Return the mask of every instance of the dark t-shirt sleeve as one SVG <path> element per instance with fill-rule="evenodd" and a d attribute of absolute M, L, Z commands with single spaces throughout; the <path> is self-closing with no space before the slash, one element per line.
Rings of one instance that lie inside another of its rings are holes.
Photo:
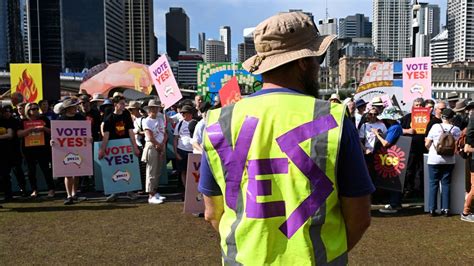
<path fill-rule="evenodd" d="M 339 154 L 338 158 L 337 175 L 337 183 L 339 190 L 339 195 L 345 197 L 359 197 L 371 194 L 376 190 L 370 178 L 365 162 L 359 140 L 358 134 L 354 126 L 349 119 L 345 118 L 344 122 Z M 201 164 L 198 190 L 206 196 L 215 196 L 222 195 L 220 188 L 217 184 L 211 171 L 209 165 L 206 155 L 203 153 Z"/>
<path fill-rule="evenodd" d="M 112 133 L 114 129 L 113 128 L 113 115 L 111 114 L 107 116 L 106 116 L 103 121 L 104 125 L 103 129 L 104 133 L 107 132 Z"/>
<path fill-rule="evenodd" d="M 349 119 L 345 118 L 344 121 L 342 134 L 340 144 L 340 148 L 337 163 L 337 182 L 339 190 L 339 195 L 345 197 L 359 197 L 371 194 L 375 191 L 375 189 L 368 172 L 362 151 L 359 139 L 359 136 L 356 129 Z"/>
<path fill-rule="evenodd" d="M 124 114 L 124 119 L 127 135 L 128 137 L 128 130 L 132 129 L 133 131 L 134 127 L 133 121 L 130 114 L 131 113 L 125 113 L 124 111 L 123 116 Z"/>

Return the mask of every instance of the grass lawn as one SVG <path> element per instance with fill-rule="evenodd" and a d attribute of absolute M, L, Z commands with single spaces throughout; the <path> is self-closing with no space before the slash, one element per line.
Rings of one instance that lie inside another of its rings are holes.
<path fill-rule="evenodd" d="M 5 203 L 0 211 L 0 265 L 43 264 L 79 264 L 83 265 L 102 264 L 163 264 L 216 265 L 220 264 L 220 250 L 217 235 L 203 219 L 182 213 L 183 204 L 179 202 L 168 202 L 161 205 L 151 206 L 142 202 L 121 201 L 114 203 L 107 203 L 99 200 L 82 202 L 71 206 L 64 206 L 61 200 L 54 201 Z M 350 264 L 360 265 L 375 264 L 389 265 L 412 264 L 458 264 L 469 265 L 474 263 L 474 253 L 472 247 L 472 239 L 474 235 L 474 224 L 459 221 L 459 216 L 431 218 L 421 212 L 421 208 L 405 209 L 400 216 L 393 217 L 381 215 L 374 211 L 372 225 L 360 243 L 350 254 Z"/>

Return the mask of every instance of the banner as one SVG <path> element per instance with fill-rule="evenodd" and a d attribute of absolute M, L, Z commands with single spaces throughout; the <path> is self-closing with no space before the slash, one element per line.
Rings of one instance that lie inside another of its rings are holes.
<path fill-rule="evenodd" d="M 431 57 L 420 57 L 416 58 L 407 58 L 403 59 L 403 101 L 411 105 L 414 99 L 421 97 L 425 99 L 431 98 Z"/>
<path fill-rule="evenodd" d="M 219 95 L 222 107 L 231 104 L 238 102 L 241 98 L 240 88 L 236 77 L 233 77 L 232 79 L 228 81 L 224 87 L 219 91 Z"/>
<path fill-rule="evenodd" d="M 377 188 L 400 192 L 403 191 L 408 159 L 410 151 L 412 138 L 410 137 L 401 136 L 395 144 L 388 148 L 384 148 L 379 145 L 374 152 L 374 164 L 375 172 L 374 183 Z"/>
<path fill-rule="evenodd" d="M 198 190 L 198 185 L 200 176 L 201 154 L 188 154 L 188 160 L 186 182 L 185 198 L 184 211 L 186 213 L 204 213 L 204 204 L 203 200 L 202 195 Z"/>
<path fill-rule="evenodd" d="M 89 176 L 93 175 L 92 144 L 90 140 L 92 139 L 91 130 L 91 123 L 88 121 L 64 121 L 56 120 L 51 122 L 51 140 L 53 141 L 52 150 L 52 155 L 53 177 L 78 176 Z"/>
<path fill-rule="evenodd" d="M 414 107 L 413 109 L 412 107 L 411 119 L 411 123 L 412 123 L 411 127 L 416 130 L 416 134 L 425 134 L 427 126 L 430 120 L 430 108 L 420 107 Z"/>
<path fill-rule="evenodd" d="M 98 159 L 98 152 L 102 142 L 95 142 L 94 147 L 94 174 L 95 178 L 102 178 L 104 194 L 110 194 L 142 190 L 139 167 L 139 159 L 135 156 L 133 147 L 129 139 L 124 139 L 110 140 L 106 149 L 104 158 L 101 160 Z"/>
<path fill-rule="evenodd" d="M 181 92 L 176 81 L 173 73 L 170 66 L 166 55 L 163 55 L 149 67 L 149 72 L 152 78 L 156 88 L 158 94 L 161 101 L 165 106 L 164 108 L 166 109 L 172 106 L 182 98 Z"/>
<path fill-rule="evenodd" d="M 24 97 L 25 102 L 37 102 L 43 99 L 43 87 L 42 68 L 42 64 L 10 64 L 11 95 L 17 92 L 21 93 Z"/>
<path fill-rule="evenodd" d="M 28 135 L 24 138 L 25 146 L 26 147 L 38 146 L 42 146 L 45 145 L 45 140 L 44 131 L 39 131 L 37 132 L 33 132 Z M 41 120 L 33 120 L 29 121 L 24 121 L 23 123 L 24 129 L 27 129 L 45 125 L 45 122 Z"/>

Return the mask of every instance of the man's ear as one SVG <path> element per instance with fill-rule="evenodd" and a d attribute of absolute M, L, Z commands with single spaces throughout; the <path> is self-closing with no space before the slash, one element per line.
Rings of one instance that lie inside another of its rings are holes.
<path fill-rule="evenodd" d="M 305 71 L 310 67 L 307 58 L 302 58 L 297 60 L 297 64 L 300 69 L 300 70 L 304 72 Z"/>

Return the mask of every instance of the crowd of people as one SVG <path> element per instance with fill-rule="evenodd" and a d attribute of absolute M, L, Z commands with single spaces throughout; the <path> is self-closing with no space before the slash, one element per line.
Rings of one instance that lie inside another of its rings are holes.
<path fill-rule="evenodd" d="M 0 108 L 0 147 L 9 152 L 0 152 L 0 184 L 6 201 L 13 201 L 12 176 L 16 178 L 17 188 L 21 197 L 34 199 L 39 197 L 37 167 L 41 170 L 48 189 L 46 198 L 54 198 L 57 190 L 65 190 L 66 194 L 65 205 L 70 205 L 85 199 L 82 194 L 80 198 L 78 192 L 93 189 L 93 177 L 66 176 L 62 178 L 53 179 L 52 166 L 52 147 L 58 144 L 51 140 L 51 120 L 90 120 L 92 136 L 90 142 L 102 142 L 98 152 L 99 159 L 103 158 L 108 141 L 118 139 L 129 139 L 133 147 L 133 152 L 140 160 L 140 171 L 143 187 L 142 191 L 130 192 L 125 196 L 135 200 L 139 193 L 148 194 L 148 204 L 161 204 L 166 198 L 157 192 L 160 177 L 168 162 L 172 160 L 173 172 L 179 176 L 178 187 L 184 188 L 186 181 L 186 172 L 188 153 L 202 153 L 202 136 L 204 128 L 204 116 L 208 109 L 219 107 L 218 98 L 212 107 L 198 95 L 193 100 L 183 100 L 164 112 L 162 103 L 156 98 L 128 102 L 121 93 L 115 93 L 109 99 L 101 94 L 90 95 L 84 92 L 74 96 L 64 96 L 54 104 L 43 99 L 37 103 L 20 103 L 15 106 L 5 105 Z M 25 145 L 25 137 L 36 134 L 43 134 L 45 141 L 33 146 Z M 116 200 L 119 195 L 111 194 L 105 199 L 110 202 Z M 35 122 L 33 126 L 25 126 L 27 121 Z"/>
<path fill-rule="evenodd" d="M 466 160 L 465 166 L 472 172 L 466 178 L 468 184 L 466 200 L 461 219 L 465 221 L 474 222 L 474 218 L 470 209 L 473 193 L 474 164 L 471 168 L 471 155 L 474 143 L 474 102 L 469 99 L 460 99 L 456 93 L 450 93 L 445 100 L 437 100 L 418 98 L 413 100 L 412 107 L 425 107 L 430 109 L 430 118 L 424 134 L 417 132 L 413 126 L 411 113 L 403 114 L 399 107 L 386 105 L 380 97 L 374 97 L 369 103 L 360 98 L 356 102 L 349 98 L 343 102 L 347 107 L 353 122 L 359 133 L 359 136 L 367 167 L 372 178 L 376 175 L 374 164 L 374 151 L 379 147 L 389 147 L 395 144 L 400 136 L 407 136 L 411 138 L 411 145 L 406 168 L 406 173 L 403 193 L 395 192 L 388 192 L 388 199 L 389 203 L 378 211 L 384 213 L 393 214 L 402 209 L 402 200 L 410 198 L 424 198 L 424 154 L 428 154 L 427 162 L 428 174 L 428 204 L 429 215 L 434 217 L 439 215 L 450 216 L 450 186 L 456 161 L 463 158 Z M 342 103 L 337 95 L 331 95 L 330 102 Z M 452 136 L 452 146 L 446 146 L 446 135 Z M 441 206 L 437 206 L 437 195 L 441 190 Z M 456 153 L 461 155 L 464 157 L 456 157 Z M 446 147 L 439 148 L 443 143 Z"/>

